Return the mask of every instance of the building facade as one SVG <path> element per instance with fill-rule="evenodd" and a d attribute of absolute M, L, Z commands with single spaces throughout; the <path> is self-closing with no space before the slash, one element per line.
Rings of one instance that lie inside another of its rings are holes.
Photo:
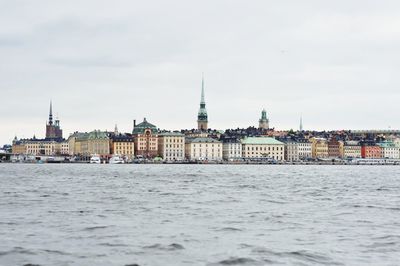
<path fill-rule="evenodd" d="M 166 132 L 164 133 L 160 133 L 158 136 L 158 151 L 160 156 L 166 161 L 181 161 L 185 159 L 185 135 L 181 133 L 177 132 Z"/>
<path fill-rule="evenodd" d="M 106 157 L 110 155 L 110 142 L 109 133 L 104 131 L 96 130 L 94 130 L 88 134 L 87 141 L 87 146 L 84 143 L 81 143 L 84 150 L 87 147 L 87 152 L 86 155 L 94 155 L 94 154 Z"/>
<path fill-rule="evenodd" d="M 158 154 L 158 130 L 156 126 L 150 123 L 144 118 L 143 122 L 137 125 L 134 121 L 134 128 L 132 132 L 134 138 L 135 152 L 136 157 L 150 158 L 155 158 Z"/>
<path fill-rule="evenodd" d="M 285 160 L 288 161 L 298 161 L 300 157 L 299 156 L 299 143 L 295 141 L 291 140 L 288 140 L 284 142 L 285 144 Z"/>
<path fill-rule="evenodd" d="M 327 158 L 329 157 L 328 148 L 328 143 L 326 139 L 324 138 L 313 138 L 309 141 L 311 141 L 312 147 L 312 158 L 316 159 L 316 158 L 320 159 Z"/>
<path fill-rule="evenodd" d="M 232 161 L 235 160 L 240 160 L 242 157 L 242 145 L 239 139 L 226 139 L 224 140 L 223 141 L 222 147 L 223 153 L 223 159 Z"/>
<path fill-rule="evenodd" d="M 376 144 L 381 148 L 381 157 L 387 159 L 400 159 L 400 150 L 393 142 L 389 141 L 384 141 Z"/>
<path fill-rule="evenodd" d="M 248 137 L 242 140 L 242 154 L 243 158 L 263 158 L 276 160 L 283 161 L 284 159 L 284 143 L 277 140 L 273 138 L 267 137 Z"/>
<path fill-rule="evenodd" d="M 361 158 L 361 147 L 358 141 L 340 141 L 340 157 L 344 159 L 357 158 Z"/>
<path fill-rule="evenodd" d="M 377 159 L 382 158 L 381 147 L 376 145 L 363 145 L 361 148 L 361 154 L 362 158 L 371 159 Z"/>
<path fill-rule="evenodd" d="M 312 144 L 306 139 L 301 139 L 297 140 L 298 145 L 298 149 L 299 159 L 302 160 L 306 160 L 312 158 Z"/>
<path fill-rule="evenodd" d="M 114 134 L 110 137 L 111 141 L 111 154 L 115 155 L 119 155 L 130 158 L 133 158 L 135 149 L 134 148 L 134 140 L 131 134 L 119 134 L 118 131 L 116 135 L 114 131 Z"/>
<path fill-rule="evenodd" d="M 188 160 L 209 161 L 222 161 L 222 143 L 219 141 L 212 138 L 187 138 L 185 144 L 185 155 Z"/>
<path fill-rule="evenodd" d="M 331 158 L 339 158 L 340 156 L 340 145 L 339 141 L 334 138 L 333 138 L 328 141 L 328 157 Z"/>

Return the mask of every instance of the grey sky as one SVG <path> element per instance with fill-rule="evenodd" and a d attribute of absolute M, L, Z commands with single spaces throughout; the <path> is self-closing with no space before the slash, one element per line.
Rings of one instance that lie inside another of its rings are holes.
<path fill-rule="evenodd" d="M 171 129 L 192 128 L 196 126 L 196 119 L 200 97 L 201 73 L 205 75 L 206 98 L 210 127 L 220 129 L 256 125 L 262 108 L 266 108 L 272 125 L 277 129 L 298 128 L 300 113 L 306 129 L 327 129 L 400 128 L 399 110 L 400 90 L 400 28 L 400 1 L 319 1 L 253 1 L 213 0 L 191 1 L 98 1 L 34 1 L 0 1 L 0 143 L 10 143 L 15 133 L 19 137 L 44 136 L 44 126 L 47 118 L 49 101 L 53 100 L 54 112 L 58 113 L 65 136 L 76 130 L 113 129 L 116 123 L 121 131 L 132 131 L 132 119 L 141 120 L 145 117 L 160 128 Z"/>

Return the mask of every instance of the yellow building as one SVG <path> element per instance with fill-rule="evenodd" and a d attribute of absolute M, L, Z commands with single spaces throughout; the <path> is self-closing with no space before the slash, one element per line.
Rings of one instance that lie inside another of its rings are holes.
<path fill-rule="evenodd" d="M 130 158 L 134 157 L 134 140 L 132 136 L 132 135 L 119 134 L 111 137 L 111 148 L 112 146 L 111 154 L 125 156 Z"/>
<path fill-rule="evenodd" d="M 98 130 L 93 130 L 95 131 L 90 132 L 87 138 L 87 154 L 91 155 L 96 154 L 102 156 L 108 156 L 110 153 L 110 139 L 107 132 L 102 131 Z"/>
<path fill-rule="evenodd" d="M 95 154 L 103 156 L 108 156 L 110 153 L 110 141 L 109 134 L 106 132 L 98 130 L 95 130 L 89 133 L 76 132 L 71 135 L 68 139 L 69 153 L 71 155 L 77 155 L 90 156 Z"/>
<path fill-rule="evenodd" d="M 211 138 L 189 138 L 185 140 L 185 154 L 186 158 L 190 160 L 211 161 L 221 161 L 222 159 L 223 152 L 222 146 L 222 142 Z"/>
<path fill-rule="evenodd" d="M 26 147 L 25 143 L 19 142 L 15 143 L 13 143 L 12 146 L 12 153 L 15 154 L 25 154 L 26 152 Z"/>
<path fill-rule="evenodd" d="M 184 160 L 185 156 L 185 136 L 182 134 L 178 132 L 167 132 L 163 133 L 158 134 L 158 151 L 160 156 L 166 161 L 177 161 Z"/>
<path fill-rule="evenodd" d="M 324 138 L 311 138 L 310 141 L 312 145 L 312 158 L 328 158 L 329 155 L 328 150 L 328 143 L 326 139 Z"/>
<path fill-rule="evenodd" d="M 81 155 L 88 154 L 88 139 L 89 133 L 76 132 L 71 135 L 70 136 L 67 141 L 69 146 L 69 155 Z"/>
<path fill-rule="evenodd" d="M 265 158 L 277 160 L 282 161 L 284 160 L 284 143 L 279 141 L 274 138 L 266 137 L 248 137 L 242 140 L 242 154 L 243 158 Z"/>

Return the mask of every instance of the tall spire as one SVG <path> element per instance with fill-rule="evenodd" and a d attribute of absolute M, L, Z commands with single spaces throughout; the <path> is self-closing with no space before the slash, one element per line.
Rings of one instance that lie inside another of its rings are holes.
<path fill-rule="evenodd" d="M 303 131 L 303 127 L 302 114 L 300 117 L 300 127 L 299 128 L 301 133 Z"/>
<path fill-rule="evenodd" d="M 202 84 L 201 99 L 201 103 L 204 103 L 205 104 L 204 88 L 204 73 L 202 73 Z"/>
<path fill-rule="evenodd" d="M 52 125 L 53 124 L 53 120 L 52 107 L 52 99 L 50 102 L 49 120 L 49 125 Z"/>
<path fill-rule="evenodd" d="M 204 92 L 204 74 L 202 74 L 202 83 L 201 96 L 200 107 L 199 109 L 197 123 L 198 121 L 198 129 L 200 130 L 204 130 L 208 129 L 208 117 L 206 107 Z"/>

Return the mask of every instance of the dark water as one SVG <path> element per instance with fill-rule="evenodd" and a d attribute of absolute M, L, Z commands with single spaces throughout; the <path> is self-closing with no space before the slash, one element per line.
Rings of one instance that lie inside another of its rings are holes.
<path fill-rule="evenodd" d="M 0 171 L 0 265 L 22 265 L 30 263 L 40 265 L 261 265 L 275 264 L 292 265 L 400 265 L 400 167 L 382 166 L 245 166 L 201 165 L 44 165 L 2 164 Z"/>

